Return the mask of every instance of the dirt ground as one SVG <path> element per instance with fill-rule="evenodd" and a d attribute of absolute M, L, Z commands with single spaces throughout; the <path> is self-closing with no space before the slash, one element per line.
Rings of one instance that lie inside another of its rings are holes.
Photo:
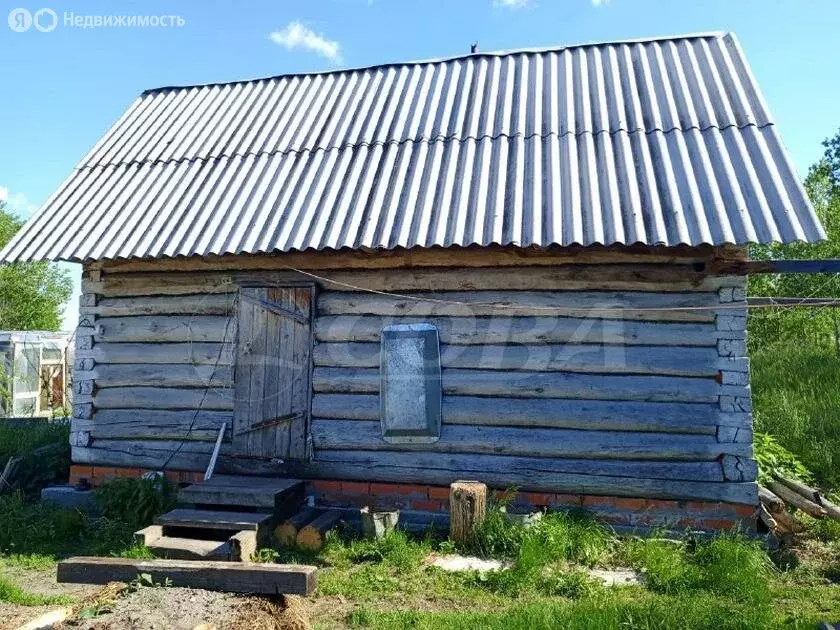
<path fill-rule="evenodd" d="M 75 614 L 58 627 L 65 630 L 305 630 L 310 627 L 307 613 L 311 605 L 300 598 L 269 598 L 240 596 L 197 589 L 150 587 L 127 588 L 123 585 L 94 586 L 55 583 L 55 573 L 29 569 L 3 567 L 2 572 L 28 591 L 45 595 L 69 595 L 79 602 L 70 605 Z M 47 612 L 67 605 L 25 607 L 0 602 L 0 630 L 13 630 Z"/>

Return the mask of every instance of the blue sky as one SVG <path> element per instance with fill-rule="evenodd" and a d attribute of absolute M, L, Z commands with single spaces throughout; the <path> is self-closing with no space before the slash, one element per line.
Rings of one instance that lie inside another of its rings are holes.
<path fill-rule="evenodd" d="M 4 3 L 0 25 L 0 85 L 0 192 L 20 214 L 28 215 L 51 194 L 76 163 L 142 90 L 166 85 L 210 82 L 462 54 L 477 40 L 482 51 L 554 45 L 727 29 L 736 32 L 800 174 L 821 155 L 820 141 L 840 127 L 840 55 L 835 44 L 840 16 L 840 2 L 832 0 L 802 2 L 773 0 L 654 1 L 650 0 L 263 0 L 146 0 L 142 1 L 18 0 Z M 66 14 L 77 16 L 114 15 L 181 16 L 184 26 L 79 28 L 63 24 Z M 8 12 L 20 6 L 32 12 L 48 7 L 58 14 L 58 26 L 50 32 L 14 32 L 7 23 Z M 65 327 L 75 326 L 75 300 L 66 312 Z"/>

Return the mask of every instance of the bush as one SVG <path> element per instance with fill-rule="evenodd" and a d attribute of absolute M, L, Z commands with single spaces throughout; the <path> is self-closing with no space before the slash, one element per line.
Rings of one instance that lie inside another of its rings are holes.
<path fill-rule="evenodd" d="M 95 499 L 104 517 L 125 523 L 136 529 L 150 524 L 156 516 L 172 509 L 176 503 L 176 490 L 173 484 L 163 476 L 158 476 L 152 479 L 146 478 L 122 478 L 104 484 L 95 490 Z"/>
<path fill-rule="evenodd" d="M 795 455 L 778 443 L 774 437 L 766 433 L 756 432 L 754 438 L 755 457 L 759 467 L 759 482 L 768 483 L 772 478 L 772 473 L 777 472 L 790 478 L 799 480 L 806 483 L 810 483 L 814 476 Z"/>
<path fill-rule="evenodd" d="M 0 473 L 3 470 L 9 458 L 14 456 L 23 458 L 16 468 L 12 481 L 15 487 L 28 493 L 36 492 L 51 482 L 67 480 L 70 463 L 69 426 L 66 422 L 56 422 L 38 419 L 19 421 L 0 420 Z"/>
<path fill-rule="evenodd" d="M 771 434 L 777 443 L 795 455 L 805 468 L 812 471 L 816 482 L 831 487 L 840 486 L 840 387 L 840 360 L 831 346 L 821 346 L 800 341 L 757 349 L 751 356 L 752 385 L 754 402 L 754 421 L 756 431 Z M 757 454 L 761 456 L 767 441 L 757 435 Z M 794 464 L 787 471 L 795 475 L 798 467 Z"/>

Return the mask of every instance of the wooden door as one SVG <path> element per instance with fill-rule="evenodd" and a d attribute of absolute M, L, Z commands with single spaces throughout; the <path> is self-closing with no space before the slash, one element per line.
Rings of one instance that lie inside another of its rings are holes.
<path fill-rule="evenodd" d="M 240 288 L 238 304 L 238 329 L 235 372 L 235 397 L 233 439 L 234 452 L 239 456 L 278 459 L 308 460 L 310 450 L 308 434 L 310 399 L 312 289 L 307 287 Z"/>

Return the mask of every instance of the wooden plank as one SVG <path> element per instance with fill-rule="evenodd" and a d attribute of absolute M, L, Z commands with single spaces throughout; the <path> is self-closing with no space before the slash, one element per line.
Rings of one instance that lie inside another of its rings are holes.
<path fill-rule="evenodd" d="M 250 392 L 247 400 L 248 418 L 246 422 L 247 434 L 243 434 L 242 444 L 248 444 L 244 449 L 240 448 L 237 443 L 237 432 L 234 433 L 234 443 L 237 447 L 238 452 L 249 456 L 262 457 L 274 457 L 273 443 L 268 451 L 262 441 L 267 430 L 255 428 L 264 419 L 262 412 L 265 393 L 266 365 L 272 363 L 273 357 L 267 354 L 266 342 L 268 322 L 275 317 L 259 305 L 255 305 L 253 313 L 253 328 L 250 338 L 252 363 L 250 373 Z M 268 291 L 264 288 L 257 289 L 242 289 L 241 293 L 265 300 Z M 273 435 L 274 428 L 267 429 Z M 237 402 L 242 405 L 242 400 Z"/>
<path fill-rule="evenodd" d="M 181 257 L 163 260 L 109 260 L 98 262 L 107 274 L 149 272 L 155 272 L 163 268 L 174 271 L 219 271 L 243 269 L 287 269 L 293 267 L 306 270 L 391 268 L 420 267 L 424 266 L 445 267 L 463 266 L 467 267 L 575 264 L 607 264 L 643 262 L 676 265 L 691 265 L 710 262 L 716 257 L 737 260 L 746 259 L 745 248 L 718 247 L 614 246 L 583 246 L 535 248 L 490 245 L 459 248 L 443 248 L 439 247 L 366 251 L 327 251 L 287 252 L 280 255 L 234 255 Z"/>
<path fill-rule="evenodd" d="M 444 369 L 442 373 L 443 394 L 453 395 L 522 398 L 560 398 L 602 400 L 622 400 L 660 402 L 691 402 L 708 403 L 717 401 L 721 387 L 712 379 L 655 376 L 595 375 L 568 373 L 519 372 L 515 373 L 459 369 Z M 317 393 L 378 393 L 380 385 L 379 370 L 363 368 L 315 368 L 313 390 Z"/>
<path fill-rule="evenodd" d="M 315 461 L 310 464 L 295 466 L 294 473 L 316 478 L 448 485 L 458 479 L 476 479 L 496 488 L 517 487 L 521 490 L 684 500 L 694 499 L 749 504 L 757 504 L 757 488 L 754 482 L 724 482 L 719 464 L 715 462 L 666 462 L 573 460 L 491 455 L 460 455 L 450 454 L 371 451 L 316 451 Z"/>
<path fill-rule="evenodd" d="M 148 574 L 154 582 L 167 582 L 174 586 L 238 593 L 275 595 L 280 594 L 310 595 L 315 590 L 317 570 L 314 566 L 241 563 L 218 561 L 157 560 L 140 560 L 120 558 L 75 557 L 60 562 L 57 571 L 57 581 L 63 583 L 106 584 L 112 582 L 130 582 L 140 574 Z"/>
<path fill-rule="evenodd" d="M 97 315 L 101 317 L 113 317 L 149 315 L 230 315 L 232 310 L 235 299 L 235 294 L 192 294 L 173 296 L 148 296 L 129 298 L 103 298 L 94 306 L 80 307 L 80 313 Z"/>
<path fill-rule="evenodd" d="M 307 455 L 307 436 L 312 392 L 311 387 L 312 349 L 313 345 L 311 323 L 313 297 L 311 288 L 298 288 L 289 290 L 288 295 L 291 302 L 290 306 L 302 315 L 308 323 L 304 326 L 295 326 L 294 331 L 294 340 L 292 346 L 292 359 L 294 368 L 291 375 L 292 386 L 290 403 L 292 411 L 298 414 L 290 427 L 290 440 L 288 456 L 297 459 L 305 459 Z"/>
<path fill-rule="evenodd" d="M 71 446 L 71 455 L 73 463 L 104 466 L 137 467 L 158 470 L 167 460 L 169 469 L 204 472 L 210 459 L 213 442 L 203 441 L 137 440 L 115 440 L 99 439 L 86 446 Z M 233 453 L 230 444 L 223 443 L 216 469 L 218 473 L 260 475 L 278 475 L 285 472 L 280 462 L 240 457 Z"/>
<path fill-rule="evenodd" d="M 393 444 L 382 441 L 380 422 L 313 418 L 312 433 L 315 449 L 324 450 L 419 451 L 438 453 L 468 453 L 587 459 L 617 459 L 626 460 L 643 459 L 681 461 L 713 461 L 725 454 L 749 457 L 752 449 L 751 444 L 719 443 L 713 436 L 619 431 L 585 431 L 565 429 L 554 429 L 442 425 L 439 441 L 429 444 Z"/>
<path fill-rule="evenodd" d="M 717 346 L 714 326 L 702 323 L 657 323 L 616 320 L 567 318 L 555 317 L 429 318 L 363 316 L 322 316 L 315 320 L 315 339 L 320 342 L 379 342 L 382 328 L 393 324 L 428 323 L 438 327 L 441 344 L 474 345 L 517 344 L 612 344 L 678 346 Z"/>
<path fill-rule="evenodd" d="M 613 318 L 658 321 L 685 321 L 714 322 L 713 310 L 652 310 L 658 308 L 690 308 L 719 306 L 718 293 L 664 293 L 585 291 L 518 291 L 512 292 L 468 291 L 413 293 L 406 298 L 358 292 L 329 290 L 322 293 L 318 300 L 318 310 L 320 315 L 367 315 L 420 317 L 533 316 L 555 316 Z"/>
<path fill-rule="evenodd" d="M 145 386 L 170 387 L 213 387 L 228 388 L 233 385 L 232 369 L 227 366 L 176 364 L 99 364 L 91 371 L 75 371 L 74 380 L 95 380 L 97 388 Z"/>
<path fill-rule="evenodd" d="M 284 377 L 285 368 L 283 354 L 284 346 L 282 342 L 283 331 L 294 326 L 294 322 L 284 317 L 269 313 L 267 317 L 268 326 L 266 332 L 266 353 L 268 361 L 265 366 L 265 393 L 263 401 L 263 418 L 270 418 L 289 417 L 291 413 L 291 406 L 284 404 L 284 395 L 285 389 L 288 385 L 288 379 Z M 272 441 L 271 451 L 279 457 L 285 457 L 288 450 L 289 421 L 275 425 L 266 437 Z M 287 306 L 283 301 L 283 290 L 278 288 L 267 288 L 267 299 L 278 304 L 286 310 Z"/>
<path fill-rule="evenodd" d="M 264 479 L 253 481 L 246 477 L 233 477 L 222 475 L 191 485 L 179 491 L 179 502 L 213 505 L 244 506 L 273 509 L 286 497 L 296 496 L 298 491 L 302 489 L 302 483 L 294 479 Z"/>
<path fill-rule="evenodd" d="M 150 387 L 112 387 L 99 390 L 94 395 L 93 400 L 95 408 L 120 409 L 136 409 L 175 410 L 179 409 L 224 410 L 233 410 L 233 393 L 232 389 L 214 388 L 206 389 L 202 388 Z"/>
<path fill-rule="evenodd" d="M 617 430 L 653 431 L 715 435 L 720 424 L 742 427 L 750 425 L 750 414 L 723 414 L 717 404 L 679 403 L 661 403 L 626 401 L 606 401 L 506 398 L 489 398 L 446 395 L 442 401 L 443 422 L 447 424 Z M 380 420 L 380 403 L 378 394 L 314 394 L 313 399 L 313 415 L 318 417 L 360 420 Z"/>
<path fill-rule="evenodd" d="M 257 531 L 261 526 L 270 522 L 274 516 L 270 513 L 252 512 L 244 512 L 183 508 L 177 508 L 155 518 L 155 524 L 170 527 L 185 527 L 203 529 L 239 530 Z"/>
<path fill-rule="evenodd" d="M 226 342 L 226 326 L 229 318 L 218 316 L 172 316 L 140 316 L 97 319 L 95 342 L 152 342 L 156 343 L 183 342 Z"/>
<path fill-rule="evenodd" d="M 722 366 L 716 347 L 617 346 L 564 344 L 548 345 L 533 345 L 485 345 L 477 346 L 441 345 L 441 365 L 445 368 L 459 368 L 516 371 L 565 371 L 569 372 L 650 374 L 715 377 Z M 380 359 L 380 343 L 319 343 L 314 350 L 314 363 L 320 367 L 378 367 Z M 728 367 L 739 367 L 734 363 L 727 363 Z"/>
<path fill-rule="evenodd" d="M 186 439 L 211 441 L 215 439 L 222 424 L 226 422 L 230 428 L 232 414 L 228 411 L 218 411 L 185 409 L 176 411 L 139 409 L 99 409 L 94 420 L 88 421 L 74 420 L 73 424 L 74 430 L 89 431 L 92 438 L 121 439 Z"/>
<path fill-rule="evenodd" d="M 91 358 L 97 364 L 119 364 L 134 363 L 157 364 L 221 365 L 233 365 L 233 343 L 227 343 L 153 343 L 109 343 L 103 342 L 95 344 L 90 350 L 76 352 L 76 358 Z M 232 334 L 228 332 L 228 341 L 232 341 Z"/>
<path fill-rule="evenodd" d="M 449 291 L 482 290 L 553 291 L 602 290 L 608 291 L 709 292 L 734 283 L 736 276 L 713 276 L 686 266 L 672 266 L 652 264 L 570 265 L 552 266 L 453 268 L 442 274 L 439 269 L 419 268 L 397 269 L 334 270 L 315 281 L 328 290 L 356 288 L 379 291 Z M 243 283 L 253 286 L 287 286 L 312 284 L 314 278 L 292 271 L 231 271 L 222 273 L 204 272 L 183 273 L 179 272 L 105 275 L 100 281 L 82 280 L 82 291 L 106 297 L 125 297 L 149 295 L 173 295 L 232 292 Z"/>

